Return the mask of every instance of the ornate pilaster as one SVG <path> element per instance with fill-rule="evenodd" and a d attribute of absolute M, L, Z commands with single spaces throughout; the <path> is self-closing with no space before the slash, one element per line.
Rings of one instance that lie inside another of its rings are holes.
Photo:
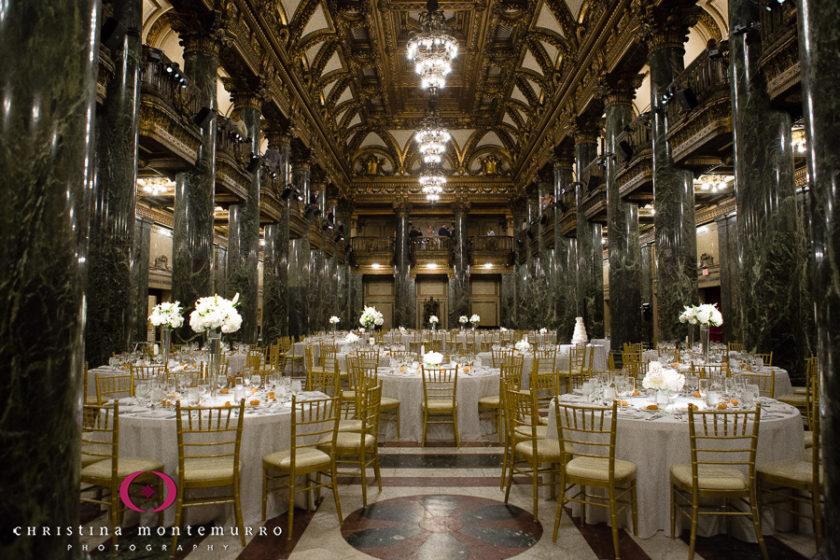
<path fill-rule="evenodd" d="M 132 334 L 131 269 L 136 198 L 139 89 L 141 46 L 142 9 L 140 0 L 114 0 L 112 17 L 121 23 L 109 39 L 115 74 L 108 83 L 105 98 L 96 120 L 97 179 L 91 216 L 90 233 L 87 311 L 90 320 L 85 334 L 86 359 L 91 367 L 105 364 L 112 353 L 127 351 Z"/>
<path fill-rule="evenodd" d="M 2 557 L 22 560 L 65 558 L 78 548 L 78 535 L 68 530 L 46 537 L 14 537 L 11 526 L 76 527 L 79 523 L 79 449 L 84 351 L 86 262 L 90 196 L 96 167 L 93 157 L 96 73 L 100 7 L 99 0 L 54 0 L 49 2 L 3 1 L 0 21 L 0 90 L 7 103 L 0 125 L 0 229 L 3 240 L 0 256 L 4 277 L 0 285 L 0 300 L 5 304 L 0 319 L 0 363 L 4 364 L 0 382 L 4 403 L 0 423 L 1 487 L 16 490 L 4 497 L 1 515 L 7 532 L 2 539 Z"/>
<path fill-rule="evenodd" d="M 812 353 L 807 314 L 812 305 L 805 280 L 806 268 L 804 227 L 798 211 L 795 188 L 790 114 L 773 109 L 767 94 L 765 76 L 760 66 L 761 42 L 754 31 L 740 32 L 759 18 L 759 4 L 752 0 L 730 0 L 730 73 L 736 190 L 738 259 L 741 288 L 739 317 L 733 317 L 740 328 L 741 338 L 746 348 L 752 351 L 774 351 L 774 364 L 790 370 L 792 378 L 803 380 L 804 360 Z"/>
<path fill-rule="evenodd" d="M 840 129 L 837 125 L 838 101 L 836 94 L 840 79 L 836 70 L 840 62 L 840 42 L 837 37 L 840 26 L 840 6 L 835 2 L 821 2 L 813 0 L 797 0 L 798 22 L 804 108 L 808 142 L 807 160 L 810 177 L 810 200 L 812 212 L 813 260 L 813 282 L 817 327 L 817 346 L 821 384 L 821 400 L 819 410 L 821 415 L 823 464 L 825 469 L 824 493 L 825 501 L 825 540 L 817 556 L 825 560 L 840 557 L 840 534 L 832 529 L 840 519 L 840 432 L 840 405 L 837 398 L 840 393 L 840 334 L 837 327 L 837 319 L 840 315 L 840 291 L 837 281 L 837 271 L 840 266 L 840 223 L 835 210 L 840 204 L 838 181 L 840 174 L 840 157 L 836 148 L 840 143 Z"/>
<path fill-rule="evenodd" d="M 584 188 L 581 182 L 582 170 L 594 160 L 597 155 L 597 140 L 599 133 L 597 126 L 590 123 L 580 123 L 575 129 L 575 164 L 577 175 L 577 181 L 575 185 L 576 217 L 576 236 L 578 256 L 577 297 L 576 316 L 583 316 L 588 335 L 593 338 L 604 338 L 604 300 L 602 224 L 586 220 L 583 204 L 585 195 Z"/>
<path fill-rule="evenodd" d="M 639 219 L 638 206 L 633 203 L 623 202 L 616 179 L 615 155 L 617 146 L 617 137 L 634 118 L 633 108 L 631 102 L 634 89 L 634 79 L 619 76 L 604 92 L 606 117 L 605 132 L 605 145 L 606 153 L 601 155 L 604 159 L 608 207 L 610 318 L 611 347 L 619 352 L 625 342 L 641 342 L 641 334 L 638 329 L 641 309 L 641 254 L 639 236 Z"/>

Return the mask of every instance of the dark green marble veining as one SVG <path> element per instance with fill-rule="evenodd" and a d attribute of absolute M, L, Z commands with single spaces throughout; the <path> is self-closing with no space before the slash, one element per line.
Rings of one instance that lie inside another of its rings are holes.
<path fill-rule="evenodd" d="M 0 391 L 3 401 L 0 423 L 0 486 L 5 491 L 0 506 L 3 529 L 0 538 L 1 556 L 18 560 L 38 560 L 69 557 L 68 546 L 77 547 L 77 537 L 63 535 L 46 538 L 15 537 L 12 526 L 78 526 L 79 514 L 79 428 L 81 409 L 85 319 L 84 290 L 90 197 L 95 166 L 92 153 L 94 143 L 95 73 L 100 4 L 97 0 L 56 0 L 49 2 L 6 0 L 0 6 L 0 94 L 5 106 L 0 124 L 0 233 L 4 242 L 0 246 L 0 299 L 5 307 L 0 317 Z"/>
<path fill-rule="evenodd" d="M 809 292 L 804 282 L 806 265 L 804 228 L 798 211 L 793 173 L 793 150 L 791 140 L 791 116 L 770 106 L 764 73 L 760 67 L 761 41 L 748 34 L 730 34 L 730 62 L 736 189 L 739 270 L 741 287 L 739 317 L 734 318 L 741 331 L 741 339 L 747 349 L 774 353 L 774 363 L 789 370 L 794 380 L 802 379 L 804 360 L 810 353 L 810 334 L 806 317 L 810 306 L 802 297 Z M 760 7 L 751 0 L 730 0 L 730 28 L 757 20 Z"/>
<path fill-rule="evenodd" d="M 663 94 L 683 68 L 683 48 L 665 47 L 651 53 L 649 57 L 650 74 L 651 128 L 653 155 L 656 255 L 658 315 L 658 340 L 662 342 L 685 339 L 687 327 L 678 321 L 684 305 L 696 305 L 698 288 L 693 176 L 691 171 L 677 167 L 672 158 L 667 136 L 669 127 L 663 100 Z M 641 299 L 652 304 L 652 298 Z"/>
<path fill-rule="evenodd" d="M 310 245 L 308 237 L 299 238 L 290 241 L 288 275 L 289 311 L 289 332 L 291 336 L 299 337 L 308 333 L 308 314 L 310 274 Z"/>
<path fill-rule="evenodd" d="M 236 229 L 236 247 L 229 241 L 228 249 L 227 292 L 229 298 L 236 293 L 240 293 L 240 302 L 239 311 L 243 319 L 241 328 L 235 337 L 248 343 L 256 343 L 258 334 L 258 280 L 261 171 L 252 172 L 245 200 L 242 204 L 238 205 Z M 249 139 L 249 145 L 253 153 L 259 153 L 261 141 L 260 127 L 261 115 L 259 109 L 248 107 L 239 108 L 240 115 L 246 127 Z"/>
<path fill-rule="evenodd" d="M 281 282 L 281 270 L 285 271 L 287 264 L 286 260 L 288 249 L 287 237 L 281 235 L 281 224 L 276 223 L 265 226 L 265 239 L 263 269 L 263 299 L 262 322 L 262 338 L 264 343 L 268 344 L 273 343 L 278 337 L 288 335 L 287 304 L 284 300 L 287 293 L 284 286 Z M 285 245 L 285 251 L 280 250 Z"/>
<path fill-rule="evenodd" d="M 117 0 L 112 3 L 113 17 L 125 25 L 114 32 L 111 56 L 114 61 L 114 73 L 106 88 L 105 98 L 96 115 L 96 144 L 97 176 L 91 218 L 88 255 L 87 304 L 88 323 L 85 334 L 86 361 L 93 367 L 106 363 L 112 353 L 127 350 L 131 336 L 131 271 L 136 195 L 139 87 L 141 48 L 142 9 L 138 0 Z"/>
<path fill-rule="evenodd" d="M 554 302 L 558 340 L 561 344 L 570 342 L 577 313 L 577 303 L 578 299 L 577 290 L 578 264 L 577 243 L 576 239 L 566 237 L 562 234 L 561 219 L 564 214 L 564 208 L 558 203 L 552 211 L 554 215 L 554 265 L 555 275 Z M 557 162 L 554 167 L 554 195 L 556 201 L 563 201 L 567 192 L 573 192 L 571 160 L 567 162 Z"/>
<path fill-rule="evenodd" d="M 466 245 L 466 212 L 460 208 L 456 213 L 455 219 L 453 273 L 448 285 L 448 324 L 451 329 L 458 324 L 458 316 L 463 315 L 470 315 L 469 281 L 468 260 Z"/>
<path fill-rule="evenodd" d="M 217 84 L 218 56 L 189 50 L 184 54 L 185 72 L 195 86 L 200 103 L 211 110 L 211 117 L 202 132 L 198 155 L 193 169 L 176 175 L 174 214 L 172 291 L 174 299 L 181 301 L 187 310 L 191 309 L 198 298 L 213 295 L 213 244 L 216 134 Z M 186 338 L 193 335 L 186 321 L 179 334 Z"/>
<path fill-rule="evenodd" d="M 515 306 L 515 290 L 516 276 L 513 274 L 501 274 L 500 304 L 500 326 L 508 328 L 514 328 Z"/>
<path fill-rule="evenodd" d="M 738 315 L 740 292 L 740 278 L 737 253 L 737 238 L 736 215 L 733 213 L 717 219 L 720 272 L 721 296 L 721 304 L 720 309 L 724 318 L 723 331 L 723 337 L 725 342 L 740 341 L 740 332 L 737 319 Z M 733 319 L 727 321 L 727 317 Z"/>
<path fill-rule="evenodd" d="M 212 293 L 226 294 L 228 279 L 227 271 L 228 257 L 227 259 L 228 250 L 225 246 L 219 245 L 213 245 L 213 280 Z"/>
<path fill-rule="evenodd" d="M 643 307 L 641 315 L 640 328 L 642 341 L 652 345 L 654 340 L 653 325 L 653 305 L 654 301 L 653 270 L 654 248 L 652 243 L 641 246 L 640 253 L 640 270 L 641 276 L 640 293 L 640 297 Z"/>
<path fill-rule="evenodd" d="M 840 473 L 836 467 L 840 462 L 840 403 L 837 398 L 840 393 L 840 335 L 837 322 L 840 314 L 840 224 L 836 209 L 840 207 L 840 127 L 837 123 L 840 105 L 837 95 L 840 79 L 837 69 L 840 65 L 840 4 L 835 2 L 797 0 L 803 104 L 808 142 L 807 161 L 810 180 L 811 231 L 813 243 L 813 282 L 817 327 L 817 350 L 819 358 L 822 396 L 820 408 L 825 476 L 824 489 L 826 535 L 818 557 L 824 560 L 840 557 L 840 532 L 833 530 L 840 521 Z"/>
<path fill-rule="evenodd" d="M 583 316 L 589 338 L 601 338 L 605 336 L 604 327 L 604 283 L 602 235 L 602 224 L 587 220 L 584 215 L 583 204 L 584 191 L 580 182 L 575 187 L 576 199 L 576 227 L 578 263 L 577 316 Z M 578 182 L 581 178 L 581 171 L 596 157 L 597 145 L 593 138 L 593 141 L 577 142 L 575 146 L 575 159 Z"/>
<path fill-rule="evenodd" d="M 131 330 L 131 341 L 133 342 L 145 340 L 147 335 L 148 315 L 148 286 L 150 245 L 152 221 L 148 219 L 137 217 L 135 221 L 134 246 L 132 253 L 131 276 L 132 317 Z"/>
<path fill-rule="evenodd" d="M 415 298 L 410 296 L 409 284 L 412 280 L 410 276 L 410 263 L 408 241 L 408 213 L 406 209 L 401 208 L 397 210 L 396 225 L 395 250 L 395 297 L 393 322 L 394 326 L 414 327 L 415 321 Z"/>
<path fill-rule="evenodd" d="M 346 329 L 357 329 L 360 325 L 358 321 L 363 310 L 364 302 L 364 294 L 363 275 L 350 273 L 348 268 L 349 282 L 349 320 L 346 325 Z"/>
<path fill-rule="evenodd" d="M 639 220 L 638 207 L 635 203 L 624 202 L 621 198 L 616 180 L 615 157 L 606 157 L 606 183 L 608 202 L 608 209 L 610 316 L 611 349 L 620 350 L 625 342 L 641 342 L 641 334 L 639 330 L 641 299 L 640 289 L 641 281 L 641 257 L 639 237 Z M 628 99 L 627 103 L 617 102 L 606 109 L 606 151 L 612 154 L 616 154 L 616 138 L 633 119 L 633 108 Z"/>

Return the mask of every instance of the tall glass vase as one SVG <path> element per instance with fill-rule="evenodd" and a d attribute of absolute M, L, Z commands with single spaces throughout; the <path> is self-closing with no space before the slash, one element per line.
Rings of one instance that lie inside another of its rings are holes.
<path fill-rule="evenodd" d="M 161 347 L 163 362 L 164 365 L 168 365 L 170 353 L 171 341 L 171 329 L 168 325 L 163 325 L 161 329 Z"/>
<path fill-rule="evenodd" d="M 695 330 L 694 325 L 689 323 L 688 326 L 687 349 L 687 351 L 691 351 L 695 344 Z"/>
<path fill-rule="evenodd" d="M 211 330 L 207 332 L 208 364 L 207 375 L 209 379 L 216 379 L 220 375 L 221 363 L 221 332 L 217 330 Z"/>
<path fill-rule="evenodd" d="M 700 334 L 701 350 L 704 363 L 709 363 L 710 339 L 710 329 L 709 325 L 700 325 Z"/>

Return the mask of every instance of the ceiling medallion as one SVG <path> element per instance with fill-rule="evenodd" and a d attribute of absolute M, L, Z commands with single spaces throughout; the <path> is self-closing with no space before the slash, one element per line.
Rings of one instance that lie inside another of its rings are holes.
<path fill-rule="evenodd" d="M 447 129 L 442 126 L 433 99 L 430 103 L 430 107 L 415 134 L 415 139 L 418 144 L 418 150 L 425 164 L 440 164 L 448 143 L 451 137 Z"/>
<path fill-rule="evenodd" d="M 427 11 L 421 12 L 419 19 L 422 30 L 411 38 L 407 45 L 407 57 L 414 63 L 416 72 L 421 78 L 421 88 L 426 89 L 442 89 L 445 85 L 445 78 L 451 71 L 452 60 L 457 56 L 458 47 L 457 40 L 446 32 L 444 13 L 438 9 L 438 0 L 427 0 Z"/>

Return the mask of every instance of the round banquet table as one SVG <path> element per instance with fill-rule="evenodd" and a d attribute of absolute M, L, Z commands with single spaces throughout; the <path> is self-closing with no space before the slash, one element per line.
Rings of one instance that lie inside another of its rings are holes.
<path fill-rule="evenodd" d="M 635 462 L 637 469 L 638 534 L 642 538 L 649 538 L 659 531 L 670 534 L 670 467 L 675 464 L 690 464 L 690 445 L 687 415 L 663 415 L 631 408 L 619 410 L 616 438 L 616 458 Z M 800 460 L 803 452 L 803 428 L 800 413 L 796 408 L 774 400 L 761 397 L 762 413 L 757 446 L 756 465 L 781 460 Z M 701 516 L 698 531 L 702 536 L 710 536 L 727 530 L 726 519 L 720 516 Z M 751 522 L 746 518 L 739 518 L 737 523 L 731 523 L 729 529 L 736 537 L 754 542 L 754 533 Z M 588 508 L 587 522 L 596 523 L 609 520 L 607 508 Z M 763 534 L 772 534 L 774 527 L 772 512 L 766 511 L 761 514 Z M 554 410 L 551 406 L 547 437 L 557 439 L 557 434 Z M 567 394 L 560 397 L 561 401 L 583 405 L 583 397 Z M 681 527 L 688 529 L 688 519 L 677 513 L 677 534 L 681 533 Z M 628 529 L 632 526 L 629 507 L 624 513 L 620 525 Z M 575 515 L 579 515 L 579 509 L 574 509 Z"/>
<path fill-rule="evenodd" d="M 247 400 L 240 453 L 241 469 L 241 504 L 245 526 L 261 523 L 262 459 L 264 455 L 290 447 L 291 414 L 289 405 L 277 404 L 270 407 L 249 408 Z M 146 457 L 159 460 L 164 463 L 165 472 L 177 482 L 178 450 L 177 445 L 177 426 L 174 409 L 154 409 L 130 405 L 133 399 L 123 399 L 120 403 L 120 455 Z M 213 521 L 233 524 L 234 514 L 232 504 L 186 508 L 184 523 L 195 524 Z M 288 505 L 282 492 L 269 496 L 267 513 L 268 519 L 288 510 Z M 174 506 L 165 510 L 165 522 L 168 526 L 174 522 Z M 301 392 L 298 398 L 304 398 L 309 395 L 322 398 L 324 394 Z M 295 498 L 305 505 L 305 495 L 301 494 Z M 211 494 L 218 489 L 208 489 Z"/>
<path fill-rule="evenodd" d="M 593 358 L 593 371 L 607 371 L 607 351 L 605 347 L 601 345 L 587 345 L 587 348 L 594 347 Z M 556 359 L 556 368 L 560 371 L 568 371 L 570 352 L 572 345 L 564 345 L 559 346 Z M 522 389 L 528 389 L 530 376 L 533 366 L 533 353 L 524 353 L 522 383 Z M 483 352 L 476 355 L 483 366 L 487 367 L 492 367 L 492 357 L 490 352 Z"/>
<path fill-rule="evenodd" d="M 477 441 L 497 438 L 495 416 L 479 419 L 478 402 L 481 397 L 498 395 L 499 381 L 499 371 L 474 365 L 468 374 L 459 369 L 456 400 L 458 411 L 458 425 L 460 441 Z M 409 366 L 406 372 L 399 372 L 400 368 L 379 368 L 379 377 L 383 390 L 382 396 L 399 399 L 400 403 L 400 441 L 422 442 L 423 412 L 422 405 L 424 396 L 422 378 L 418 371 Z M 432 424 L 428 426 L 427 440 L 433 441 L 455 440 L 451 425 Z M 382 420 L 380 424 L 380 441 L 397 441 L 395 421 Z"/>

